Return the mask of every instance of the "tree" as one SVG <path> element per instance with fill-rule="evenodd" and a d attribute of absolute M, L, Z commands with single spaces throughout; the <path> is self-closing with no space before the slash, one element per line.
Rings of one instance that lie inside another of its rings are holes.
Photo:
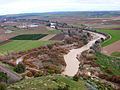
<path fill-rule="evenodd" d="M 73 78 L 74 81 L 78 81 L 79 79 L 79 78 L 76 74 Z"/>
<path fill-rule="evenodd" d="M 8 79 L 7 74 L 8 73 L 0 72 L 0 82 L 7 82 Z"/>
<path fill-rule="evenodd" d="M 15 69 L 13 70 L 17 72 L 17 73 L 21 73 L 25 72 L 26 68 L 25 70 L 25 65 L 24 65 L 20 63 L 19 63 Z"/>
<path fill-rule="evenodd" d="M 46 46 L 50 49 L 52 49 L 54 47 L 50 44 L 49 44 Z"/>
<path fill-rule="evenodd" d="M 84 39 L 82 40 L 84 45 L 86 45 L 88 43 L 86 39 Z"/>

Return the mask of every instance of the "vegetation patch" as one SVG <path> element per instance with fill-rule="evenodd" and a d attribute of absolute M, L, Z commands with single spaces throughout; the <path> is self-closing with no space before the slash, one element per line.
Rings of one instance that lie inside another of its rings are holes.
<path fill-rule="evenodd" d="M 42 38 L 48 35 L 49 34 L 23 34 L 25 35 L 20 35 L 12 38 L 9 40 L 37 40 Z"/>
<path fill-rule="evenodd" d="M 120 52 L 116 52 L 118 51 L 114 52 L 111 54 L 111 56 L 120 57 Z"/>
<path fill-rule="evenodd" d="M 81 80 L 78 81 L 80 82 L 73 81 L 72 78 L 67 77 L 59 75 L 47 75 L 49 76 L 44 76 L 36 78 L 35 78 L 24 80 L 21 81 L 16 83 L 9 86 L 8 85 L 8 90 L 16 90 L 18 89 L 23 90 L 27 90 L 31 89 L 30 90 L 34 89 L 39 90 L 69 90 L 67 89 L 57 89 L 60 88 L 65 88 L 67 85 L 70 90 L 75 90 L 73 89 L 78 90 L 88 90 L 86 86 L 84 85 L 87 83 Z"/>
<path fill-rule="evenodd" d="M 115 42 L 119 40 L 120 40 L 120 36 L 119 38 L 120 34 L 120 30 L 111 30 L 99 29 L 95 29 L 95 30 L 107 33 L 110 35 L 111 35 L 112 38 L 106 42 L 102 44 L 102 47 L 106 46 Z"/>
<path fill-rule="evenodd" d="M 7 43 L 7 44 L 0 46 L 0 54 L 5 54 L 19 51 L 23 51 L 28 50 L 39 47 L 40 46 L 45 45 L 49 43 L 55 43 L 55 41 L 44 41 L 30 40 L 15 40 L 15 41 Z"/>
<path fill-rule="evenodd" d="M 99 53 L 94 56 L 96 56 L 99 58 L 94 61 L 98 64 L 100 64 L 100 69 L 105 72 L 106 72 L 111 75 L 117 74 L 120 75 L 120 59 L 114 57 L 110 57 L 100 53 Z"/>

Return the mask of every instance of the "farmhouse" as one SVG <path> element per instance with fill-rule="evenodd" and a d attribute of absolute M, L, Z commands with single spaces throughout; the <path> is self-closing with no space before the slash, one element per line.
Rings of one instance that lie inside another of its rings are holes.
<path fill-rule="evenodd" d="M 51 23 L 50 26 L 52 28 L 56 28 L 56 23 Z"/>

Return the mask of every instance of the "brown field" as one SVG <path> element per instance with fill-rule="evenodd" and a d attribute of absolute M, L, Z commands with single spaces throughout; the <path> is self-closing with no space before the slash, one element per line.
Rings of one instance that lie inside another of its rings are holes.
<path fill-rule="evenodd" d="M 120 21 L 108 21 L 107 24 L 120 24 Z"/>
<path fill-rule="evenodd" d="M 63 40 L 65 36 L 63 35 L 65 34 L 58 34 L 56 35 L 50 39 L 48 40 L 59 41 Z"/>
<path fill-rule="evenodd" d="M 114 52 L 120 50 L 120 40 L 107 46 L 103 47 L 102 52 L 107 55 L 110 55 Z"/>
<path fill-rule="evenodd" d="M 18 36 L 16 35 L 7 35 L 4 34 L 0 35 L 0 40 L 7 40 L 13 37 Z"/>
<path fill-rule="evenodd" d="M 112 30 L 120 30 L 120 28 L 112 28 Z"/>

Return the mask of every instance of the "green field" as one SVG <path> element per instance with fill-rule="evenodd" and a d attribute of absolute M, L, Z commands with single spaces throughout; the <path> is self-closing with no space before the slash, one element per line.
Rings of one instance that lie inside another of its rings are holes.
<path fill-rule="evenodd" d="M 99 29 L 95 29 L 95 30 L 107 33 L 110 35 L 111 35 L 112 38 L 107 41 L 101 45 L 103 46 L 103 47 L 113 43 L 119 40 L 120 40 L 120 30 L 111 30 Z"/>
<path fill-rule="evenodd" d="M 1 42 L 5 40 L 0 40 L 0 42 Z"/>
<path fill-rule="evenodd" d="M 107 71 L 107 68 L 108 66 L 112 69 L 113 73 L 108 73 L 112 75 L 115 74 L 116 74 L 120 75 L 120 59 L 117 58 L 104 55 L 104 54 L 99 53 L 95 55 L 99 58 L 98 59 L 94 61 L 98 64 L 100 64 L 100 69 L 105 72 Z M 103 69 L 103 67 L 104 67 L 104 68 Z"/>
<path fill-rule="evenodd" d="M 12 38 L 9 40 L 38 40 L 48 35 L 49 34 L 22 34 L 24 35 L 20 35 Z"/>
<path fill-rule="evenodd" d="M 111 54 L 111 56 L 120 57 L 120 52 L 116 52 L 118 51 L 114 52 Z"/>
<path fill-rule="evenodd" d="M 72 80 L 72 78 L 64 77 L 66 76 L 56 75 L 51 75 L 47 76 L 43 76 L 38 78 L 29 79 L 20 81 L 20 82 L 13 84 L 11 84 L 8 88 L 8 90 L 53 90 L 53 87 L 55 90 L 59 90 L 54 88 L 57 88 L 58 86 L 58 85 L 62 87 L 66 86 L 64 85 L 68 85 L 70 86 L 70 90 L 87 90 L 89 89 L 85 86 L 86 82 L 82 81 L 77 82 Z M 48 89 L 49 88 L 51 89 Z"/>
<path fill-rule="evenodd" d="M 50 43 L 55 43 L 55 41 L 44 41 L 30 40 L 16 40 L 11 42 L 10 42 L 4 45 L 0 46 L 0 54 L 4 54 L 18 51 L 23 51 L 31 49 L 36 48 L 42 45 L 44 45 Z"/>

